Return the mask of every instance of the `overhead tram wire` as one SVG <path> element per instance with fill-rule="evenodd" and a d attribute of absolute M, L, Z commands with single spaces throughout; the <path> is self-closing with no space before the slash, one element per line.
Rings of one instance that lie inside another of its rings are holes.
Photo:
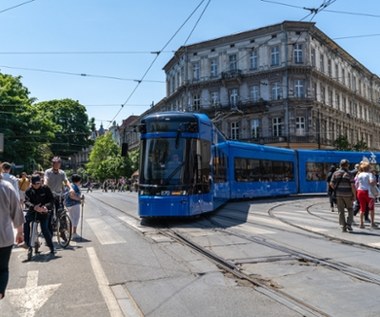
<path fill-rule="evenodd" d="M 208 0 L 207 4 L 206 5 L 200 15 L 194 26 L 186 39 L 184 43 L 184 47 L 185 46 L 190 38 L 194 31 L 204 14 L 211 1 L 212 0 Z"/>
<path fill-rule="evenodd" d="M 112 123 L 120 113 L 124 107 L 129 101 L 132 97 L 139 86 L 155 63 L 162 51 L 166 50 L 165 49 L 179 32 L 205 1 L 206 0 L 202 0 L 191 13 L 182 24 L 160 50 L 156 52 L 156 56 L 146 70 L 141 78 L 137 83 L 135 87 L 127 98 L 125 102 L 121 105 L 121 107 L 112 120 Z"/>
<path fill-rule="evenodd" d="M 0 51 L 0 55 L 120 55 L 147 54 L 147 55 L 155 54 L 158 52 L 152 51 L 27 51 L 23 52 L 17 51 Z M 173 51 L 163 51 L 160 53 L 173 53 Z"/>
<path fill-rule="evenodd" d="M 11 7 L 1 10 L 0 9 L 0 14 L 11 10 L 14 9 L 15 9 L 26 4 L 36 1 L 37 0 L 28 0 L 30 1 L 26 1 L 17 5 L 15 5 Z"/>
<path fill-rule="evenodd" d="M 21 70 L 34 71 L 38 72 L 51 73 L 66 75 L 85 77 L 90 77 L 108 79 L 126 81 L 131 81 L 135 82 L 140 80 L 135 79 L 131 79 L 113 76 L 101 75 L 82 73 L 77 73 L 62 71 L 49 70 L 43 69 L 33 68 L 15 67 L 3 65 L 0 65 L 0 68 L 14 69 Z M 144 80 L 145 82 L 160 83 L 165 83 L 164 81 L 152 80 Z"/>

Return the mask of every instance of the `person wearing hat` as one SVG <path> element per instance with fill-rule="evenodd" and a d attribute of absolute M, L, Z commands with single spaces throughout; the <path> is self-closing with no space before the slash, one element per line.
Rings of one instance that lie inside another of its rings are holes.
<path fill-rule="evenodd" d="M 24 225 L 24 238 L 26 247 L 30 247 L 30 224 L 36 217 L 40 222 L 41 230 L 44 236 L 47 245 L 50 249 L 50 253 L 53 255 L 55 253 L 54 246 L 52 240 L 52 236 L 48 226 L 49 218 L 49 210 L 52 210 L 54 202 L 54 198 L 52 192 L 48 186 L 42 185 L 41 181 L 41 177 L 37 174 L 33 174 L 31 178 L 31 187 L 26 191 L 25 196 L 25 204 L 28 209 L 25 219 L 26 221 Z"/>
<path fill-rule="evenodd" d="M 346 159 L 342 159 L 340 162 L 340 168 L 336 171 L 334 173 L 331 180 L 330 185 L 334 190 L 336 194 L 337 206 L 339 217 L 339 223 L 343 232 L 352 232 L 353 214 L 353 203 L 356 198 L 356 191 L 354 178 L 349 170 L 349 161 Z M 348 214 L 347 219 L 345 216 L 345 208 Z"/>

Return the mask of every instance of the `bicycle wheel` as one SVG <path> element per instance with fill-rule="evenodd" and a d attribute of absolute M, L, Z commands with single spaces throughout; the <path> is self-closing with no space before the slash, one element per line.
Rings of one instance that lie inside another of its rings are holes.
<path fill-rule="evenodd" d="M 63 214 L 59 216 L 57 223 L 57 237 L 58 243 L 62 248 L 66 248 L 69 244 L 71 240 L 71 235 L 72 225 L 71 220 L 67 214 L 63 212 Z"/>

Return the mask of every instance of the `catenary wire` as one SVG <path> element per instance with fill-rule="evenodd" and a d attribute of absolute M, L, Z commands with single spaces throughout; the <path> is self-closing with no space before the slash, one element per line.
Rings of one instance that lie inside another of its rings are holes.
<path fill-rule="evenodd" d="M 144 79 L 145 77 L 153 66 L 160 54 L 170 43 L 188 21 L 195 13 L 204 2 L 206 0 L 202 0 L 191 13 L 182 24 L 170 38 L 161 49 L 162 50 L 158 51 L 155 57 L 142 76 L 140 81 L 138 81 L 136 85 L 125 101 L 121 106 L 121 107 L 116 114 L 112 120 L 113 122 L 116 118 L 120 113 L 124 107 L 129 101 L 132 97 L 139 86 Z"/>
<path fill-rule="evenodd" d="M 26 1 L 17 5 L 15 5 L 11 7 L 1 10 L 0 9 L 0 14 L 11 10 L 14 9 L 15 9 L 26 4 L 36 1 L 37 0 L 28 0 L 30 1 Z"/>

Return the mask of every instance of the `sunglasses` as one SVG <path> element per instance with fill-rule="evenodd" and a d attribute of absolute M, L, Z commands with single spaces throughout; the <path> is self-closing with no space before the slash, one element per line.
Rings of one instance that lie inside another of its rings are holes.
<path fill-rule="evenodd" d="M 40 185 L 42 183 L 40 182 L 35 182 L 37 183 L 33 183 L 33 185 Z"/>

